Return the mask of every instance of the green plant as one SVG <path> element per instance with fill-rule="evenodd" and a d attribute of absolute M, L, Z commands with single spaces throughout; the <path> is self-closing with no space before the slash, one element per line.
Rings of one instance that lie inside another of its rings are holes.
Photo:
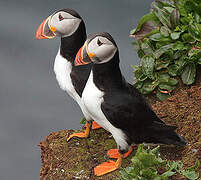
<path fill-rule="evenodd" d="M 81 125 L 85 125 L 87 122 L 86 118 L 84 117 L 83 117 L 80 122 Z"/>
<path fill-rule="evenodd" d="M 133 43 L 135 49 L 137 50 L 139 58 L 141 58 L 141 64 L 138 66 L 133 66 L 136 79 L 135 86 L 141 93 L 146 94 L 152 93 L 154 91 L 160 100 L 165 100 L 177 86 L 179 77 L 181 78 L 183 83 L 187 85 L 194 83 L 196 75 L 196 69 L 198 65 L 201 65 L 201 0 L 155 0 L 152 4 L 151 12 L 141 18 L 136 29 L 135 29 L 130 32 L 131 36 L 136 39 Z"/>
<path fill-rule="evenodd" d="M 132 167 L 122 168 L 120 172 L 121 174 L 120 180 L 166 180 L 170 177 L 177 174 L 178 173 L 186 178 L 191 180 L 195 180 L 199 178 L 199 173 L 195 171 L 199 167 L 200 163 L 198 160 L 197 160 L 194 166 L 186 169 L 183 168 L 183 163 L 180 161 L 172 161 L 163 160 L 160 158 L 159 151 L 159 146 L 153 149 L 147 148 L 149 149 L 144 149 L 144 144 L 139 145 L 139 146 L 135 156 L 131 159 L 132 163 Z"/>

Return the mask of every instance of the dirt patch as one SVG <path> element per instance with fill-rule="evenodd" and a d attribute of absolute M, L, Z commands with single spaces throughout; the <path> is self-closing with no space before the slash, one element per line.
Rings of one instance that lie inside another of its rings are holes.
<path fill-rule="evenodd" d="M 186 86 L 185 87 L 181 87 L 176 91 L 174 95 L 164 102 L 160 102 L 156 101 L 152 106 L 155 111 L 162 120 L 168 124 L 174 125 L 178 126 L 177 132 L 181 135 L 184 136 L 188 144 L 183 150 L 177 153 L 177 149 L 161 149 L 165 158 L 173 160 L 182 160 L 186 168 L 187 167 L 192 166 L 195 162 L 196 158 L 201 161 L 201 73 L 199 70 L 199 76 L 197 77 L 196 84 L 190 87 Z M 174 178 L 180 180 L 183 178 L 176 177 L 178 178 Z M 201 166 L 198 171 L 201 172 Z"/>
<path fill-rule="evenodd" d="M 41 150 L 42 166 L 40 172 L 40 180 L 50 180 L 91 179 L 89 180 L 98 179 L 102 179 L 106 180 L 115 179 L 119 176 L 119 170 L 99 178 L 93 175 L 93 168 L 103 162 L 109 160 L 105 153 L 112 148 L 116 148 L 116 144 L 110 134 L 102 129 L 97 130 L 93 130 L 89 138 L 87 139 L 72 139 L 68 144 L 66 141 L 66 137 L 75 131 L 71 130 L 63 130 L 58 132 L 52 133 L 48 136 L 40 144 Z M 163 158 L 171 160 L 182 160 L 186 168 L 187 167 L 192 166 L 196 159 L 201 160 L 201 75 L 200 71 L 196 83 L 196 84 L 190 87 L 181 87 L 176 91 L 174 95 L 164 102 L 160 102 L 152 99 L 152 106 L 155 111 L 162 120 L 169 124 L 178 126 L 177 132 L 185 137 L 188 143 L 185 148 L 178 148 L 165 146 L 161 146 L 160 150 Z M 131 155 L 129 158 L 123 160 L 123 167 L 129 166 Z M 183 180 L 178 176 L 171 178 L 175 180 Z M 201 166 L 198 171 L 201 172 Z M 131 154 L 134 155 L 135 151 Z"/>
<path fill-rule="evenodd" d="M 111 135 L 103 129 L 98 129 L 100 130 L 95 130 L 91 131 L 90 138 L 86 139 L 73 139 L 67 143 L 66 138 L 67 136 L 76 131 L 70 130 L 64 130 L 54 133 L 52 133 L 48 136 L 39 145 L 41 149 L 42 166 L 40 172 L 40 180 L 54 180 L 87 179 L 102 179 L 106 180 L 115 179 L 119 176 L 119 172 L 117 171 L 113 173 L 100 178 L 94 177 L 93 168 L 102 162 L 108 161 L 109 160 L 106 154 L 107 150 L 112 148 L 116 148 L 116 145 Z M 130 162 L 130 158 L 124 160 L 123 167 L 126 167 Z"/>

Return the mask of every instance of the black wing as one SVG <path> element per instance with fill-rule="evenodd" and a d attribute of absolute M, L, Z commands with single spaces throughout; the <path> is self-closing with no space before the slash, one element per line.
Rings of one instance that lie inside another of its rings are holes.
<path fill-rule="evenodd" d="M 108 93 L 104 96 L 104 101 L 101 106 L 103 112 L 108 120 L 112 124 L 116 127 L 122 129 L 127 136 L 130 142 L 139 143 L 145 142 L 148 143 L 176 144 L 174 145 L 184 146 L 186 143 L 184 138 L 180 136 L 175 132 L 176 126 L 171 126 L 167 125 L 161 120 L 157 116 L 150 106 L 144 98 L 135 88 L 131 87 L 131 85 L 127 84 L 125 89 L 120 91 L 115 91 Z"/>
<path fill-rule="evenodd" d="M 126 84 L 126 88 L 122 90 L 117 90 L 110 93 L 107 93 L 104 97 L 104 101 L 101 106 L 103 112 L 108 120 L 116 127 L 120 127 L 126 129 L 129 127 L 137 128 L 141 126 L 146 126 L 152 124 L 153 121 L 157 121 L 161 123 L 164 123 L 157 116 L 143 96 L 131 85 L 130 84 Z"/>

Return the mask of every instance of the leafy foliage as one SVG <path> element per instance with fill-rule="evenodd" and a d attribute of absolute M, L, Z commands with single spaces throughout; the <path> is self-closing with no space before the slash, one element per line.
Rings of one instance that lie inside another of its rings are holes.
<path fill-rule="evenodd" d="M 195 170 L 199 167 L 200 163 L 197 159 L 195 165 L 189 168 L 185 169 L 183 167 L 183 163 L 180 161 L 170 161 L 162 160 L 160 157 L 159 150 L 159 146 L 153 149 L 147 148 L 149 149 L 144 149 L 144 145 L 143 144 L 139 145 L 139 146 L 135 156 L 131 159 L 133 167 L 122 168 L 120 172 L 121 176 L 120 180 L 149 180 L 147 179 L 156 180 L 166 180 L 170 177 L 177 174 L 178 173 L 186 178 L 191 180 L 195 180 L 199 178 L 199 173 Z M 160 169 L 160 174 L 159 172 Z"/>
<path fill-rule="evenodd" d="M 157 96 L 160 100 L 165 100 L 173 90 L 177 87 L 178 81 L 178 77 L 180 77 L 183 83 L 190 86 L 195 80 L 197 66 L 201 64 L 201 0 L 155 0 L 152 4 L 151 12 L 141 18 L 136 29 L 132 30 L 130 34 L 136 39 L 133 43 L 135 49 L 137 50 L 139 58 L 141 58 L 141 64 L 138 66 L 134 66 L 134 73 L 136 77 L 135 87 L 143 94 L 148 94 L 155 91 Z"/>

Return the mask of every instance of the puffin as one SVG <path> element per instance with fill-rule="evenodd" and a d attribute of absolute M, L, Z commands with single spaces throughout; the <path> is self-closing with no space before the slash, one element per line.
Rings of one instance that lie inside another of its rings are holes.
<path fill-rule="evenodd" d="M 92 129 L 97 129 L 101 127 L 95 122 L 92 123 L 92 119 L 87 112 L 85 107 L 81 100 L 81 96 L 90 73 L 91 65 L 89 64 L 85 66 L 79 66 L 81 67 L 74 66 L 74 60 L 78 50 L 79 50 L 84 43 L 87 37 L 86 32 L 85 24 L 83 20 L 79 14 L 75 10 L 66 8 L 67 9 L 61 9 L 55 12 L 43 21 L 37 30 L 35 35 L 36 39 L 52 39 L 57 36 L 61 37 L 61 41 L 59 49 L 55 59 L 54 66 L 54 70 L 56 77 L 58 83 L 61 89 L 65 91 L 77 102 L 81 109 L 87 121 L 85 125 L 86 128 L 84 132 L 76 133 L 72 134 L 67 140 L 68 141 L 73 137 L 77 137 L 84 138 L 89 136 L 90 130 L 92 126 Z"/>
<path fill-rule="evenodd" d="M 144 97 L 140 93 L 139 91 L 126 81 L 121 72 L 119 65 L 120 61 L 118 48 L 114 40 L 110 34 L 105 32 L 101 32 L 89 36 L 82 48 L 78 52 L 75 59 L 75 66 L 86 65 L 91 63 L 92 65 L 91 71 L 83 92 L 82 97 L 83 102 L 90 116 L 103 128 L 111 133 L 117 145 L 117 149 L 108 150 L 110 157 L 117 158 L 117 161 L 110 160 L 109 162 L 105 162 L 95 167 L 94 170 L 95 175 L 100 176 L 118 169 L 121 165 L 122 159 L 128 156 L 132 152 L 134 144 L 146 143 L 185 146 L 186 142 L 184 138 L 175 132 L 176 126 L 167 125 L 158 117 Z"/>

